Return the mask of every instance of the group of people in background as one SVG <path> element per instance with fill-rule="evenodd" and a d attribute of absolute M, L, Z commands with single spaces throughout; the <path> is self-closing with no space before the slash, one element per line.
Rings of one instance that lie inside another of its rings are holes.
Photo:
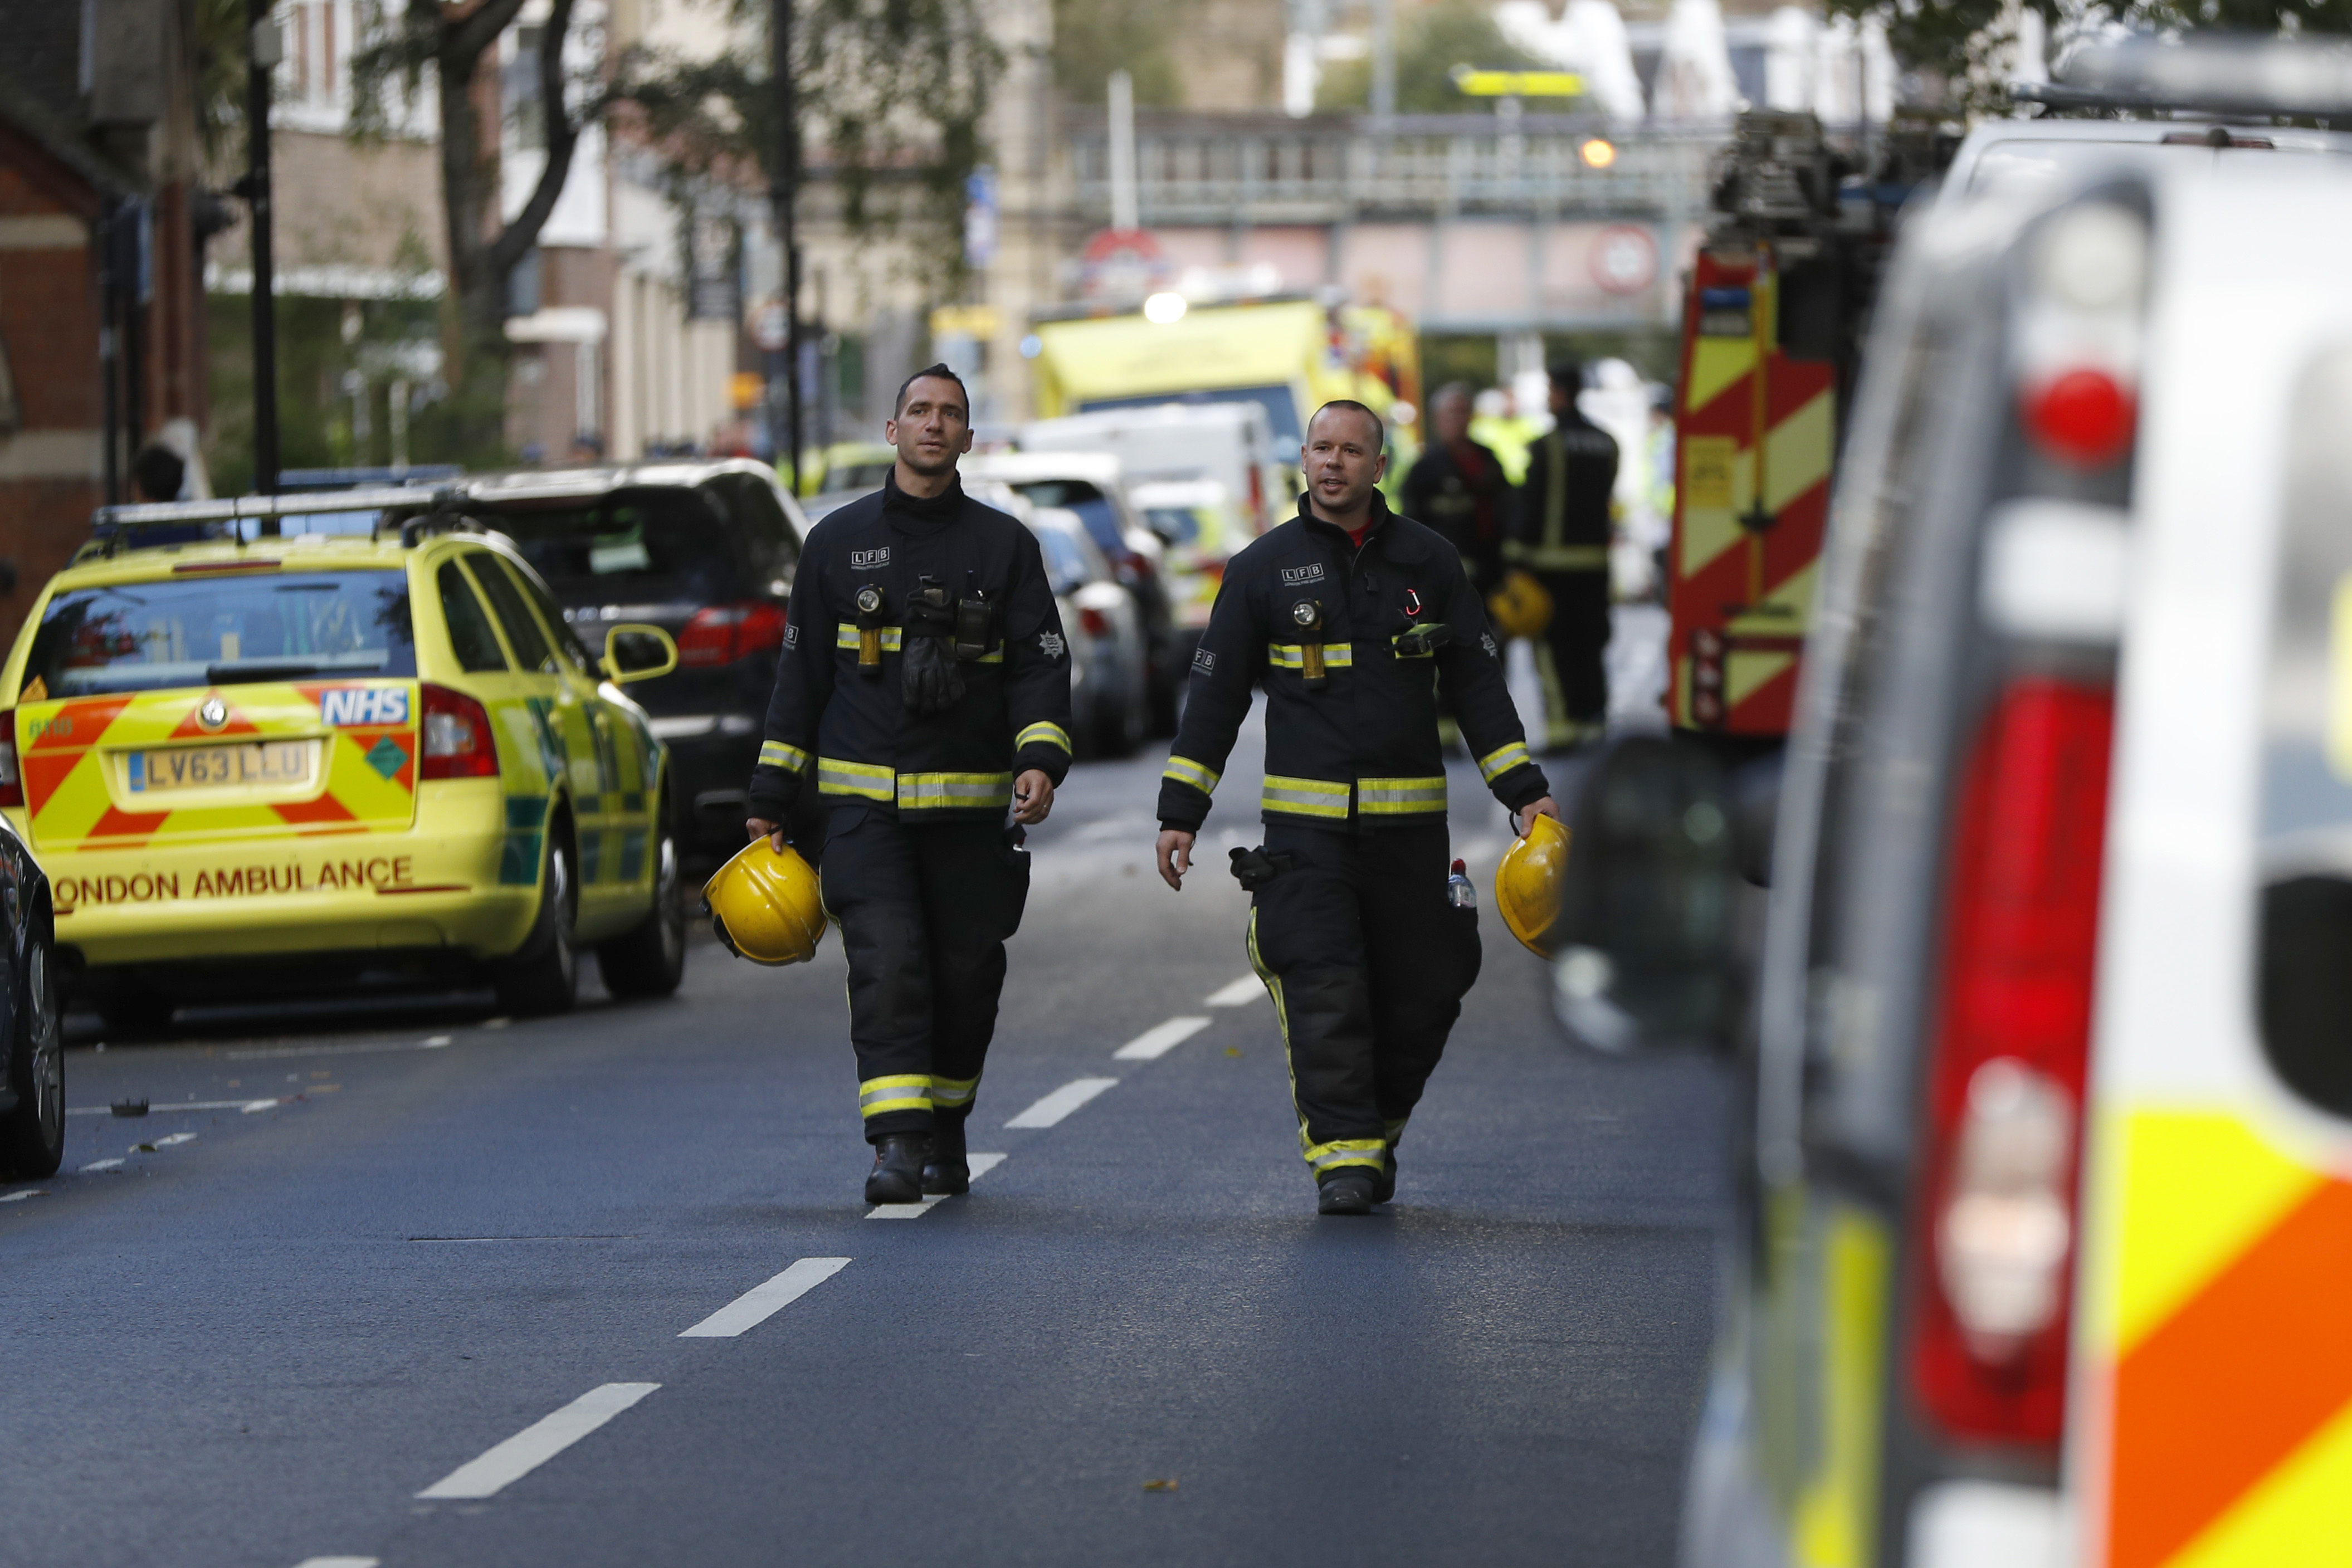
<path fill-rule="evenodd" d="M 1455 545 L 1480 594 L 1497 606 L 1549 606 L 1548 614 L 1494 617 L 1503 632 L 1528 633 L 1545 706 L 1544 747 L 1557 750 L 1599 736 L 1605 727 L 1611 699 L 1605 657 L 1612 625 L 1612 498 L 1620 458 L 1617 440 L 1587 418 L 1578 405 L 1585 380 L 1581 365 L 1561 361 L 1548 371 L 1552 427 L 1531 443 L 1520 483 L 1514 485 L 1502 455 L 1473 436 L 1475 394 L 1465 382 L 1442 385 L 1430 400 L 1428 444 L 1401 485 L 1402 511 L 1442 533 Z"/>

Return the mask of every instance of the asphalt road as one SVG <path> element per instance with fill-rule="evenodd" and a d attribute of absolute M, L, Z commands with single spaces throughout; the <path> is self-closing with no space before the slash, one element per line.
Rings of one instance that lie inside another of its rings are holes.
<path fill-rule="evenodd" d="M 1243 897 L 1212 841 L 1254 842 L 1255 764 L 1236 758 L 1191 888 L 1172 895 L 1150 873 L 1156 758 L 1079 768 L 1045 830 L 971 1145 L 1003 1156 L 970 1195 L 898 1218 L 868 1215 L 836 942 L 803 968 L 762 971 L 700 941 L 677 999 L 614 1005 L 589 977 L 576 1015 L 509 1024 L 481 996 L 183 1015 L 169 1041 L 98 1045 L 95 1022 L 76 1019 L 68 1166 L 54 1180 L 0 1186 L 0 1564 L 1653 1564 L 1672 1559 L 1675 1508 L 1708 1345 L 1727 1096 L 1714 1069 L 1693 1059 L 1605 1061 L 1571 1051 L 1548 1021 L 1544 970 L 1482 909 L 1486 967 L 1403 1147 L 1398 1202 L 1369 1219 L 1318 1219 L 1297 1145 L 1273 1009 L 1245 974 Z M 1507 830 L 1465 763 L 1454 771 L 1455 832 L 1483 882 Z M 133 1094 L 155 1107 L 143 1120 L 104 1113 Z M 1157 1057 L 1119 1051 L 1156 1030 Z"/>

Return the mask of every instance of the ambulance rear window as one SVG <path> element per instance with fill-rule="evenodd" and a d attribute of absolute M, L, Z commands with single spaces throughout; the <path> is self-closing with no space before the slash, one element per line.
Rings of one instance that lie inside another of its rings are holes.
<path fill-rule="evenodd" d="M 299 679 L 316 674 L 405 677 L 416 673 L 408 586 L 403 570 L 368 570 L 180 579 L 70 591 L 53 598 L 34 637 L 22 687 L 58 697 Z"/>

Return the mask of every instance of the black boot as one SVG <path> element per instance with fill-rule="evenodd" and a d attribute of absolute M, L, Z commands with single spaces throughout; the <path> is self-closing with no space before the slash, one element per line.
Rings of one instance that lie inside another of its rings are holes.
<path fill-rule="evenodd" d="M 1372 1186 L 1370 1201 L 1375 1204 L 1386 1204 L 1393 1199 L 1396 1186 L 1397 1164 L 1394 1149 L 1391 1148 L 1387 1155 L 1386 1160 Z"/>
<path fill-rule="evenodd" d="M 870 1203 L 915 1203 L 922 1197 L 921 1171 L 931 1139 L 922 1134 L 885 1135 L 875 1145 L 875 1165 L 865 1184 L 865 1199 Z"/>
<path fill-rule="evenodd" d="M 964 1117 L 940 1117 L 936 1121 L 930 1153 L 921 1168 L 921 1190 L 925 1196 L 957 1196 L 969 1192 L 971 1181 L 967 1153 Z"/>
<path fill-rule="evenodd" d="M 1374 1201 L 1376 1173 L 1360 1166 L 1347 1166 L 1322 1179 L 1318 1185 L 1318 1213 L 1327 1216 L 1361 1216 L 1370 1214 Z"/>

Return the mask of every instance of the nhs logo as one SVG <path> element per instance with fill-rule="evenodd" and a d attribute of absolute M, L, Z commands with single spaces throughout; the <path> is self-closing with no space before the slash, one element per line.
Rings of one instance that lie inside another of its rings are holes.
<path fill-rule="evenodd" d="M 404 687 L 385 688 L 331 688 L 320 695 L 322 723 L 331 727 L 402 726 L 409 723 L 408 693 Z"/>

